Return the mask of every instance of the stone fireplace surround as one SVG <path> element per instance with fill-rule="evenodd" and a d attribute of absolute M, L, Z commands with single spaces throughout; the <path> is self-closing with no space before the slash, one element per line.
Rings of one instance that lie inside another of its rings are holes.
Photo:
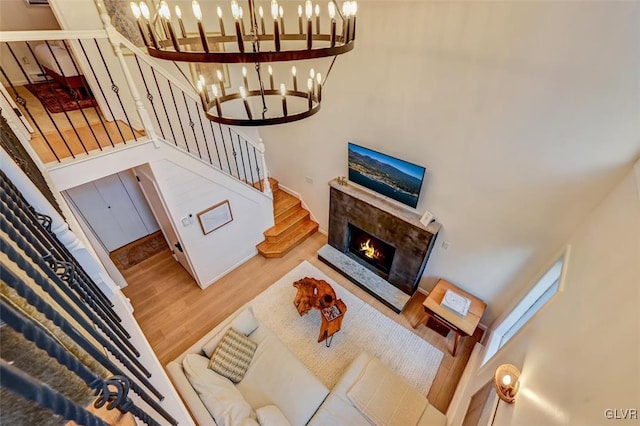
<path fill-rule="evenodd" d="M 380 300 L 396 312 L 400 313 L 417 288 L 441 225 L 435 221 L 425 227 L 420 221 L 420 215 L 416 212 L 395 204 L 381 196 L 353 184 L 341 185 L 335 179 L 329 183 L 330 189 L 330 208 L 328 238 L 328 245 L 319 250 L 318 257 Z M 396 248 L 388 275 L 385 279 L 345 254 L 348 250 L 349 238 L 349 224 L 355 226 Z"/>

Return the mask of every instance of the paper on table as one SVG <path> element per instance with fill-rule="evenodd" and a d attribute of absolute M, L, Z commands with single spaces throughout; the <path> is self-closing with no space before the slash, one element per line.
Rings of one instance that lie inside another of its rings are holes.
<path fill-rule="evenodd" d="M 469 310 L 471 304 L 471 300 L 451 290 L 447 290 L 442 300 L 441 305 L 451 310 L 457 314 L 461 316 L 466 316 Z"/>
<path fill-rule="evenodd" d="M 322 313 L 327 320 L 327 321 L 331 321 L 338 317 L 342 315 L 342 313 L 337 305 L 331 305 L 333 306 L 322 309 Z"/>

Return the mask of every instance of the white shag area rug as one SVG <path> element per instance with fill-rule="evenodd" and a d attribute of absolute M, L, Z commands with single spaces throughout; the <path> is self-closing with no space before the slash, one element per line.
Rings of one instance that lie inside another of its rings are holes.
<path fill-rule="evenodd" d="M 363 351 L 374 355 L 403 378 L 422 394 L 426 396 L 432 384 L 443 357 L 443 353 L 406 328 L 390 319 L 345 289 L 308 262 L 304 261 L 250 302 L 257 318 L 276 334 L 285 345 L 329 388 L 333 387 L 351 362 Z M 334 335 L 331 346 L 327 348 L 324 342 L 317 343 L 321 322 L 320 311 L 313 309 L 301 318 L 292 302 L 298 289 L 292 286 L 295 281 L 305 277 L 311 277 L 327 281 L 334 289 L 338 298 L 343 300 L 347 307 L 340 331 Z"/>

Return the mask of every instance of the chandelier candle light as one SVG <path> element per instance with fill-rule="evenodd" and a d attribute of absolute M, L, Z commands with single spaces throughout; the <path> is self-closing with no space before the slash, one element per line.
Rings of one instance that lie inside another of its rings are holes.
<path fill-rule="evenodd" d="M 182 19 L 182 13 L 180 7 L 176 5 L 175 7 L 175 11 L 176 15 L 177 16 L 182 38 L 186 38 L 187 37 L 185 28 L 184 23 Z"/>
<path fill-rule="evenodd" d="M 147 2 L 131 3 L 131 8 L 139 31 L 150 55 L 160 59 L 189 63 L 226 64 L 229 68 L 224 77 L 217 64 L 217 81 L 206 81 L 201 75 L 194 84 L 200 94 L 206 117 L 215 122 L 232 125 L 253 126 L 288 123 L 306 118 L 318 112 L 322 101 L 322 88 L 338 55 L 350 52 L 355 46 L 357 5 L 355 1 L 345 1 L 340 9 L 334 0 L 319 0 L 327 6 L 307 0 L 293 7 L 290 19 L 298 19 L 297 33 L 287 33 L 285 29 L 286 16 L 284 8 L 275 0 L 257 7 L 255 0 L 247 0 L 249 25 L 245 27 L 243 9 L 236 0 L 231 0 L 229 4 L 235 31 L 227 36 L 222 7 L 216 7 L 217 27 L 209 27 L 203 16 L 213 16 L 213 10 L 204 14 L 198 1 L 192 1 L 193 20 L 186 19 L 178 5 L 174 7 L 179 32 L 176 32 L 168 0 L 162 0 L 152 16 Z M 304 61 L 331 57 L 331 65 L 321 73 L 310 68 L 306 91 L 298 89 L 297 73 L 300 68 L 305 69 Z M 263 5 L 269 7 L 273 21 L 273 32 L 268 34 Z M 252 98 L 261 100 L 262 111 L 254 115 L 251 110 Z M 241 102 L 247 115 L 238 114 L 242 107 L 223 108 L 223 104 Z M 186 29 L 195 22 L 197 36 L 190 36 Z M 247 66 L 233 68 L 233 64 L 252 64 L 256 64 L 250 72 Z M 269 86 L 265 85 L 263 63 L 267 67 Z M 296 62 L 297 65 L 281 67 L 277 62 Z M 286 69 L 291 69 L 291 77 L 279 75 Z M 225 92 L 225 83 L 239 89 Z M 341 20 L 341 33 L 337 34 L 337 19 Z M 293 87 L 286 88 L 289 77 Z M 306 108 L 299 103 L 306 98 Z M 327 18 L 323 26 L 321 18 Z"/>
<path fill-rule="evenodd" d="M 288 115 L 286 97 L 286 88 L 284 83 L 283 82 L 280 86 L 280 88 L 282 99 L 282 103 L 283 115 L 286 117 Z"/>
<path fill-rule="evenodd" d="M 265 23 L 264 20 L 264 13 L 263 8 L 261 5 L 259 8 L 259 13 L 261 24 L 261 31 L 262 35 L 265 35 L 266 33 Z"/>

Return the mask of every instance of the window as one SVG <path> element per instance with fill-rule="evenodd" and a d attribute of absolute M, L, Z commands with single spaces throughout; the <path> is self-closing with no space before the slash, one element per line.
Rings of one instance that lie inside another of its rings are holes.
<path fill-rule="evenodd" d="M 531 289 L 509 314 L 502 321 L 494 330 L 490 338 L 484 358 L 483 365 L 490 359 L 521 329 L 526 325 L 531 318 L 559 292 L 563 276 L 564 268 L 568 258 L 568 247 L 564 253 L 534 285 Z"/>

